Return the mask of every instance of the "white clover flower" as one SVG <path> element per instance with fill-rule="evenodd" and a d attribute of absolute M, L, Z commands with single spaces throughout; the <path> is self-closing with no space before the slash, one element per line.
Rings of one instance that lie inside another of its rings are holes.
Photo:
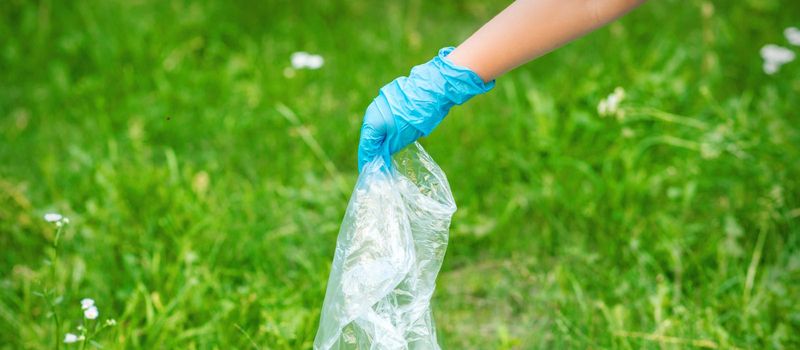
<path fill-rule="evenodd" d="M 51 212 L 52 213 L 47 213 L 43 216 L 44 220 L 48 222 L 53 223 L 58 227 L 61 227 L 69 223 L 69 219 L 60 214 Z"/>
<path fill-rule="evenodd" d="M 795 27 L 789 27 L 784 30 L 784 35 L 791 45 L 798 46 L 800 46 L 800 29 L 799 29 Z"/>
<path fill-rule="evenodd" d="M 765 73 L 771 75 L 777 72 L 783 64 L 793 61 L 796 57 L 795 53 L 787 48 L 772 44 L 768 44 L 761 48 L 760 53 L 761 57 L 765 60 L 762 67 Z"/>
<path fill-rule="evenodd" d="M 84 314 L 85 318 L 92 320 L 96 319 L 99 315 L 99 312 L 96 306 L 90 306 L 89 308 L 84 311 Z"/>
<path fill-rule="evenodd" d="M 775 62 L 780 64 L 784 64 L 792 61 L 796 58 L 794 52 L 784 47 L 772 44 L 768 44 L 763 47 L 760 51 L 762 58 L 767 61 Z"/>
<path fill-rule="evenodd" d="M 625 90 L 621 87 L 617 87 L 612 94 L 608 95 L 605 99 L 601 100 L 598 105 L 598 113 L 602 116 L 619 115 L 619 106 L 620 102 L 624 100 L 625 94 Z"/>
<path fill-rule="evenodd" d="M 290 57 L 291 64 L 293 68 L 298 69 L 317 69 L 321 68 L 324 63 L 324 60 L 322 56 L 308 53 L 303 51 L 294 52 Z"/>
<path fill-rule="evenodd" d="M 82 337 L 80 337 L 74 334 L 70 333 L 66 333 L 64 339 L 64 343 L 71 344 L 69 343 L 74 343 L 80 340 L 81 340 Z"/>
<path fill-rule="evenodd" d="M 780 65 L 774 62 L 769 61 L 765 61 L 763 64 L 762 68 L 765 73 L 769 75 L 771 75 L 775 74 L 778 70 L 780 66 Z"/>
<path fill-rule="evenodd" d="M 606 101 L 607 100 L 603 99 L 599 102 L 597 109 L 599 115 L 602 116 L 606 116 L 607 114 L 607 108 Z"/>
<path fill-rule="evenodd" d="M 306 52 L 300 51 L 293 53 L 290 57 L 291 63 L 294 68 L 297 69 L 301 69 L 305 67 L 305 63 L 307 58 L 309 54 Z"/>
<path fill-rule="evenodd" d="M 62 220 L 63 218 L 64 217 L 60 214 L 56 213 L 46 213 L 44 216 L 44 220 L 48 222 L 58 222 Z"/>
<path fill-rule="evenodd" d="M 90 298 L 85 298 L 80 301 L 82 309 L 85 310 L 93 306 L 94 306 L 94 300 Z"/>
<path fill-rule="evenodd" d="M 306 67 L 310 69 L 318 69 L 322 67 L 324 63 L 324 60 L 322 56 L 318 55 L 311 55 L 306 58 Z"/>
<path fill-rule="evenodd" d="M 607 106 L 609 111 L 613 113 L 618 109 L 619 103 L 622 99 L 616 94 L 612 94 L 608 96 L 607 101 Z"/>

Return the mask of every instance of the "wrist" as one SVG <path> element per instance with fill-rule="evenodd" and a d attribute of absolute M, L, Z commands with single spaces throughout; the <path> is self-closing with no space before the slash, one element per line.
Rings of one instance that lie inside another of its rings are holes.
<path fill-rule="evenodd" d="M 380 94 L 392 101 L 400 101 L 401 103 L 393 104 L 389 106 L 393 115 L 403 119 L 424 135 L 428 135 L 443 119 L 447 114 L 452 106 L 462 104 L 476 95 L 484 93 L 494 88 L 494 80 L 485 83 L 478 74 L 468 68 L 456 64 L 445 57 L 453 50 L 452 46 L 440 49 L 437 56 L 423 64 L 413 67 L 408 77 L 400 77 L 380 89 Z"/>

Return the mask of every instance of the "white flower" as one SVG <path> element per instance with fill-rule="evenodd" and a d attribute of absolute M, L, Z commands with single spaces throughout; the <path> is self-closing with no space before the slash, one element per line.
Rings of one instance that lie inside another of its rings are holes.
<path fill-rule="evenodd" d="M 800 29 L 799 29 L 795 27 L 789 27 L 784 30 L 784 34 L 789 43 L 796 46 L 800 46 Z"/>
<path fill-rule="evenodd" d="M 622 99 L 616 94 L 612 94 L 607 97 L 607 106 L 609 111 L 613 113 L 613 112 L 617 110 L 619 103 Z"/>
<path fill-rule="evenodd" d="M 324 60 L 322 56 L 318 55 L 311 55 L 306 58 L 306 67 L 310 69 L 318 69 L 322 67 L 324 63 Z"/>
<path fill-rule="evenodd" d="M 115 319 L 107 319 L 106 321 L 106 325 L 108 326 L 112 326 L 116 325 L 116 323 Z"/>
<path fill-rule="evenodd" d="M 762 67 L 764 72 L 769 75 L 772 75 L 777 72 L 780 66 L 780 65 L 774 62 L 769 61 L 765 61 Z"/>
<path fill-rule="evenodd" d="M 90 306 L 89 308 L 84 311 L 84 316 L 88 319 L 93 320 L 95 319 L 99 316 L 99 312 L 96 306 Z"/>
<path fill-rule="evenodd" d="M 601 116 L 618 115 L 620 102 L 624 100 L 625 94 L 625 90 L 621 87 L 617 87 L 612 94 L 608 95 L 605 99 L 601 100 L 598 105 L 598 112 Z"/>
<path fill-rule="evenodd" d="M 94 300 L 90 298 L 85 298 L 80 301 L 82 309 L 85 310 L 93 306 L 94 306 Z"/>
<path fill-rule="evenodd" d="M 293 68 L 298 69 L 317 69 L 321 68 L 324 63 L 324 60 L 322 56 L 308 53 L 306 52 L 300 51 L 292 54 L 290 58 L 291 64 Z"/>
<path fill-rule="evenodd" d="M 762 58 L 767 61 L 775 62 L 780 64 L 784 64 L 793 61 L 795 58 L 795 53 L 787 48 L 772 44 L 768 44 L 763 47 L 760 51 Z"/>
<path fill-rule="evenodd" d="M 297 69 L 301 69 L 305 67 L 306 60 L 309 54 L 306 52 L 301 51 L 293 53 L 290 57 L 291 63 L 294 68 Z"/>
<path fill-rule="evenodd" d="M 58 222 L 62 220 L 63 218 L 64 217 L 60 214 L 56 213 L 46 213 L 44 216 L 44 220 L 48 222 Z"/>
<path fill-rule="evenodd" d="M 766 74 L 773 74 L 777 72 L 783 64 L 793 61 L 796 57 L 795 53 L 787 48 L 772 44 L 768 44 L 761 48 L 760 54 L 764 60 L 763 69 Z"/>
<path fill-rule="evenodd" d="M 598 114 L 601 116 L 606 116 L 607 114 L 608 106 L 607 108 L 607 103 L 605 99 L 603 99 L 599 102 L 598 107 Z"/>
<path fill-rule="evenodd" d="M 74 343 L 80 340 L 80 338 L 76 335 L 71 333 L 67 333 L 65 334 L 64 343 L 71 344 L 69 343 Z"/>
<path fill-rule="evenodd" d="M 50 212 L 52 213 L 46 213 L 44 216 L 44 220 L 48 222 L 53 223 L 58 227 L 60 227 L 69 223 L 69 218 L 65 217 L 60 214 Z"/>

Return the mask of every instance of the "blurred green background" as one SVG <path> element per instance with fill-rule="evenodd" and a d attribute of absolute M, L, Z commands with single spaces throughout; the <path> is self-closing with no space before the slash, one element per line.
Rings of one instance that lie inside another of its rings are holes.
<path fill-rule="evenodd" d="M 3 0 L 0 9 L 0 349 L 52 349 L 55 334 L 45 301 L 35 294 L 49 279 L 48 253 L 57 229 L 41 217 L 52 210 L 72 219 L 61 237 L 55 284 L 64 298 L 56 307 L 61 316 L 61 335 L 81 324 L 80 298 L 94 297 L 102 319 L 113 317 L 119 323 L 97 339 L 107 349 L 309 349 L 315 333 L 338 230 L 356 175 L 356 146 L 362 113 L 381 86 L 434 56 L 440 47 L 458 44 L 508 3 L 476 1 L 171 1 L 137 0 L 37 1 Z M 800 343 L 800 62 L 790 62 L 774 75 L 764 74 L 759 49 L 769 42 L 788 47 L 783 28 L 800 25 L 800 1 L 695 1 L 653 0 L 620 21 L 499 78 L 495 90 L 455 109 L 424 145 L 449 176 L 459 209 L 452 224 L 450 245 L 432 305 L 444 349 L 798 349 Z M 319 70 L 291 70 L 289 56 L 298 50 L 323 55 L 326 64 Z M 597 104 L 619 86 L 627 94 L 617 115 L 600 116 Z"/>

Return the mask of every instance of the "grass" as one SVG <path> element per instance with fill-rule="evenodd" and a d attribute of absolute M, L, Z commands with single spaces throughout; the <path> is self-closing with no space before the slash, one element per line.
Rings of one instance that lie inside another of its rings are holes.
<path fill-rule="evenodd" d="M 62 212 L 72 220 L 61 235 L 57 280 L 61 295 L 61 334 L 81 324 L 80 298 L 95 298 L 102 318 L 113 317 L 119 324 L 97 340 L 108 349 L 308 349 L 314 337 L 338 228 L 356 175 L 356 145 L 362 113 L 380 86 L 433 56 L 441 46 L 457 44 L 504 5 L 477 1 L 446 3 L 416 1 L 379 3 L 340 1 L 34 1 L 0 1 L 0 277 L 0 349 L 52 348 L 54 332 L 47 305 L 34 293 L 51 271 L 45 261 L 56 230 L 41 219 L 46 211 Z M 666 0 L 651 2 L 622 20 L 500 78 L 494 91 L 455 109 L 424 145 L 449 176 L 458 207 L 451 231 L 451 241 L 432 306 L 444 349 L 794 349 L 800 344 L 800 62 L 789 63 L 772 77 L 761 72 L 760 46 L 771 43 L 787 46 L 782 29 L 800 24 L 797 1 L 710 2 Z M 327 61 L 321 70 L 287 72 L 290 53 L 301 50 L 322 54 Z M 624 117 L 600 117 L 596 105 L 617 86 L 625 88 Z"/>

